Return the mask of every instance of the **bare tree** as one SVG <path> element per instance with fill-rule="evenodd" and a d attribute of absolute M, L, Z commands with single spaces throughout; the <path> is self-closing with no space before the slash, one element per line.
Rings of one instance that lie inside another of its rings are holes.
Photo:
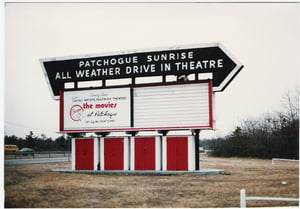
<path fill-rule="evenodd" d="M 298 86 L 292 91 L 290 90 L 286 91 L 283 97 L 282 103 L 285 110 L 283 113 L 281 113 L 286 119 L 290 121 L 294 121 L 299 120 L 299 104 L 300 90 L 300 86 Z"/>

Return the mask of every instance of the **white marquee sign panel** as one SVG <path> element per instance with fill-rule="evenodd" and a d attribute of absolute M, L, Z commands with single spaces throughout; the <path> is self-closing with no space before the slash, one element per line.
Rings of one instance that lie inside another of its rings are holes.
<path fill-rule="evenodd" d="M 100 89 L 94 90 L 72 91 L 66 91 L 62 93 L 63 99 L 63 108 L 61 108 L 62 113 L 61 114 L 61 130 L 84 130 L 110 128 L 126 128 L 130 127 L 130 88 L 124 88 L 118 89 Z"/>
<path fill-rule="evenodd" d="M 213 128 L 213 98 L 212 81 L 198 81 L 193 83 L 173 83 L 165 85 L 157 84 L 131 87 L 107 88 L 87 90 L 65 91 L 61 93 L 61 115 L 60 130 L 68 132 L 77 131 L 120 131 L 143 130 L 164 130 L 210 129 Z"/>
<path fill-rule="evenodd" d="M 137 88 L 134 89 L 134 105 L 135 109 L 134 114 L 135 119 L 134 124 L 136 128 L 154 127 L 167 128 L 180 128 L 197 126 L 206 127 L 210 127 L 210 106 L 209 83 L 205 83 L 199 83 L 191 84 L 158 86 Z"/>

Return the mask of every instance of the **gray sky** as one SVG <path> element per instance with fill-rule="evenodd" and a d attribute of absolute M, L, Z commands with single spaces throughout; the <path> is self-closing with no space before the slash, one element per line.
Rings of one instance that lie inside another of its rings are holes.
<path fill-rule="evenodd" d="M 168 47 L 186 45 L 214 43 L 221 43 L 234 58 L 244 65 L 243 69 L 224 92 L 217 93 L 215 99 L 215 109 L 216 131 L 202 131 L 201 137 L 218 136 L 228 134 L 244 119 L 257 116 L 280 109 L 282 96 L 286 90 L 295 88 L 299 84 L 300 56 L 300 18 L 299 3 L 164 3 L 51 3 L 7 3 L 5 9 L 5 46 L 4 59 L 5 63 L 4 116 L 4 132 L 9 135 L 26 136 L 31 129 L 37 135 L 44 134 L 55 137 L 55 133 L 59 130 L 59 102 L 52 100 L 50 92 L 40 64 L 38 59 L 43 58 L 114 52 L 129 50 Z"/>

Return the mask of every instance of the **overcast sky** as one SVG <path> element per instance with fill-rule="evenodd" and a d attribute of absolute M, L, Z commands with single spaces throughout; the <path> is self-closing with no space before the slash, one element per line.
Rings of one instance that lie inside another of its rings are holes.
<path fill-rule="evenodd" d="M 5 75 L 4 105 L 5 110 L 4 123 L 4 133 L 8 135 L 26 136 L 31 130 L 37 135 L 44 133 L 48 136 L 55 137 L 59 129 L 59 102 L 53 100 L 40 64 L 39 59 L 44 58 L 91 54 L 97 54 L 130 50 L 213 43 L 221 43 L 228 52 L 245 67 L 224 91 L 216 94 L 215 109 L 216 131 L 203 131 L 200 136 L 205 137 L 219 136 L 228 134 L 244 119 L 261 115 L 281 108 L 281 100 L 286 90 L 295 88 L 299 84 L 300 56 L 300 15 L 298 3 L 163 3 L 30 3 L 7 3 L 5 7 L 5 48 L 4 57 L 5 65 L 4 69 Z"/>

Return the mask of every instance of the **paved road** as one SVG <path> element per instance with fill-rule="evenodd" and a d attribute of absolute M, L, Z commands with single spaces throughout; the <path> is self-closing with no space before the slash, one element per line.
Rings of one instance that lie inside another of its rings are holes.
<path fill-rule="evenodd" d="M 7 165 L 22 165 L 26 164 L 43 163 L 60 162 L 66 162 L 71 158 L 65 157 L 62 157 L 58 158 L 40 158 L 24 159 L 10 159 L 4 160 L 4 164 Z"/>

